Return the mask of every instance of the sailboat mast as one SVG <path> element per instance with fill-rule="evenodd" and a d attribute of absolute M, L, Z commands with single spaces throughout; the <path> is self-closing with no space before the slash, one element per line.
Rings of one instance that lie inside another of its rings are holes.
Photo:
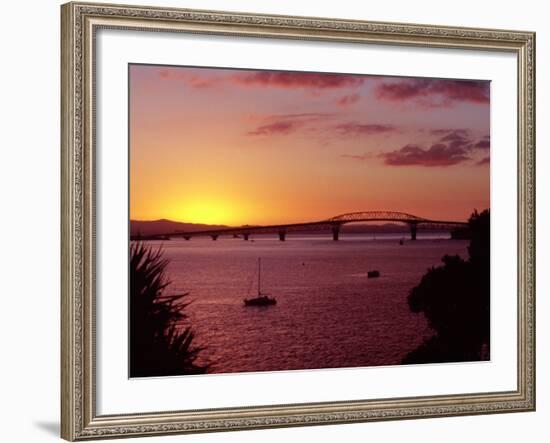
<path fill-rule="evenodd" d="M 262 294 L 261 293 L 260 279 L 261 269 L 261 258 L 258 258 L 258 295 Z"/>

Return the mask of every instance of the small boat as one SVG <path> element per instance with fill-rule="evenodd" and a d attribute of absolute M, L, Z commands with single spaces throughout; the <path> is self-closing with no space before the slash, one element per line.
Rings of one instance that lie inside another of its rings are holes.
<path fill-rule="evenodd" d="M 376 278 L 380 277 L 380 272 L 377 270 L 371 270 L 373 271 L 368 271 L 367 274 L 368 278 Z"/>
<path fill-rule="evenodd" d="M 245 306 L 264 306 L 275 305 L 276 303 L 276 299 L 268 297 L 266 294 L 253 298 L 244 300 Z"/>
<path fill-rule="evenodd" d="M 258 293 L 256 297 L 248 299 L 244 299 L 245 306 L 268 306 L 276 304 L 276 299 L 268 296 L 270 294 L 262 293 L 261 290 L 261 260 L 259 257 L 258 262 Z"/>

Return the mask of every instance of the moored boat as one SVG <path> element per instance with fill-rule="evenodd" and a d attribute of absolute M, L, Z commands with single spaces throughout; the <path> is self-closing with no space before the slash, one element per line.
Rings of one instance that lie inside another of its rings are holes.
<path fill-rule="evenodd" d="M 258 293 L 256 297 L 247 299 L 244 299 L 245 306 L 270 306 L 276 304 L 276 299 L 268 296 L 270 294 L 262 293 L 261 290 L 261 260 L 259 257 L 258 262 Z"/>

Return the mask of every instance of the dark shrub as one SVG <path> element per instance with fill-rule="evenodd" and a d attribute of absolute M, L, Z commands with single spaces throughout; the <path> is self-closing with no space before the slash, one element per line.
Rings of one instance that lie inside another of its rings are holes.
<path fill-rule="evenodd" d="M 161 248 L 154 251 L 140 243 L 132 243 L 130 249 L 130 377 L 136 377 L 198 374 L 206 372 L 206 368 L 195 363 L 200 348 L 193 345 L 194 335 L 186 320 L 185 309 L 188 305 L 188 294 L 166 295 L 166 291 L 170 283 L 165 272 L 168 261 L 163 257 Z"/>
<path fill-rule="evenodd" d="M 480 213 L 474 212 L 470 218 L 468 229 L 472 238 L 468 249 L 469 257 L 467 261 L 457 256 L 443 256 L 443 266 L 433 267 L 423 276 L 419 285 L 412 289 L 408 297 L 408 305 L 413 312 L 424 313 L 431 327 L 435 332 L 434 336 L 404 358 L 403 363 L 418 363 L 489 360 L 490 328 L 490 212 L 486 210 Z"/>

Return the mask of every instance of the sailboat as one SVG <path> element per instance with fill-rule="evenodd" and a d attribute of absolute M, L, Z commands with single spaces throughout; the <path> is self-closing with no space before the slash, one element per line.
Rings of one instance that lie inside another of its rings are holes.
<path fill-rule="evenodd" d="M 261 293 L 261 260 L 262 259 L 258 258 L 258 293 L 257 297 L 252 298 L 248 299 L 244 299 L 245 306 L 268 306 L 276 304 L 276 299 L 268 296 L 270 294 Z"/>

